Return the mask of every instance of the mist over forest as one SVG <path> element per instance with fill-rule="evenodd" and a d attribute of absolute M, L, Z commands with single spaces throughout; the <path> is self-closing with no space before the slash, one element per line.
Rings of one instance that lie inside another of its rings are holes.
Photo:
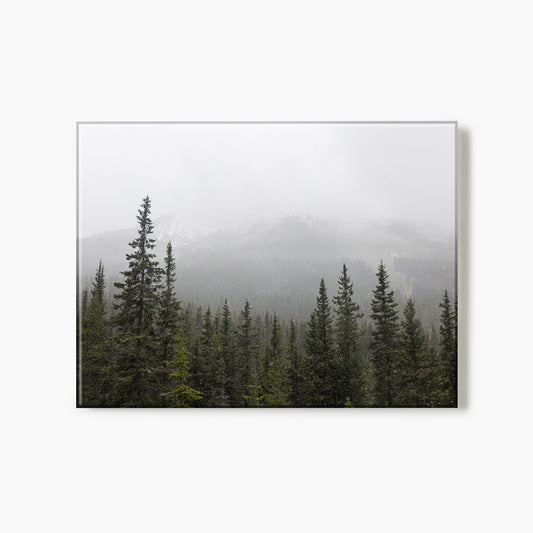
<path fill-rule="evenodd" d="M 162 261 L 166 244 L 171 242 L 176 259 L 176 292 L 183 301 L 215 309 L 220 308 L 226 298 L 230 306 L 238 308 L 247 298 L 256 311 L 263 313 L 275 310 L 285 319 L 305 320 L 314 305 L 316 288 L 320 279 L 325 278 L 326 286 L 334 288 L 341 264 L 346 263 L 354 280 L 356 296 L 363 310 L 368 310 L 375 282 L 375 270 L 381 259 L 386 264 L 397 294 L 402 302 L 412 297 L 416 302 L 427 326 L 438 321 L 438 314 L 431 310 L 431 304 L 440 298 L 444 287 L 453 290 L 455 283 L 455 242 L 448 236 L 424 231 L 414 225 L 391 220 L 375 221 L 365 220 L 350 224 L 307 216 L 286 216 L 271 220 L 257 220 L 220 229 L 204 224 L 188 225 L 178 213 L 154 219 L 154 235 L 157 245 L 155 251 L 158 259 Z M 137 231 L 133 228 L 105 233 L 80 240 L 81 280 L 84 287 L 90 282 L 101 259 L 105 265 L 109 281 L 117 281 L 127 264 L 125 259 L 129 244 Z"/>
<path fill-rule="evenodd" d="M 137 237 L 129 241 L 125 261 L 121 261 L 119 239 L 127 237 L 129 230 L 92 238 L 93 250 L 108 259 L 115 271 L 106 271 L 101 256 L 92 281 L 81 284 L 78 312 L 78 406 L 121 407 L 454 407 L 457 401 L 457 306 L 445 288 L 440 303 L 438 284 L 453 283 L 453 266 L 444 262 L 450 244 L 423 236 L 411 227 L 397 224 L 367 225 L 366 231 L 348 231 L 328 222 L 287 216 L 272 224 L 254 223 L 238 230 L 197 233 L 182 228 L 174 217 L 151 222 L 151 200 L 146 196 L 137 214 Z M 402 283 L 391 290 L 390 274 L 380 258 L 373 290 L 370 263 L 376 253 L 386 256 Z M 324 274 L 331 274 L 343 262 L 331 306 Z M 87 241 L 82 243 L 86 263 L 94 262 Z M 181 264 L 182 291 L 176 282 L 177 262 Z M 156 251 L 166 239 L 165 254 L 161 261 Z M 360 289 L 356 296 L 352 279 L 356 279 Z M 404 320 L 399 320 L 398 306 L 403 309 Z M 378 240 L 371 230 L 380 232 Z M 367 309 L 365 301 L 372 293 Z"/>
<path fill-rule="evenodd" d="M 117 125 L 83 125 L 79 133 L 78 340 L 78 406 L 87 407 L 450 407 L 457 406 L 457 318 L 455 234 L 455 133 L 454 124 L 213 124 Z"/>

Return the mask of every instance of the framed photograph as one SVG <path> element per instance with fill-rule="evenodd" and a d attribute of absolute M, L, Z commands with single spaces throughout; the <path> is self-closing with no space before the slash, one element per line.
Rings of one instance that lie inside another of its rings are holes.
<path fill-rule="evenodd" d="M 456 122 L 332 122 L 122 123 L 82 122 L 77 125 L 78 233 L 78 298 L 77 403 L 78 407 L 305 408 L 422 407 L 457 407 Z"/>

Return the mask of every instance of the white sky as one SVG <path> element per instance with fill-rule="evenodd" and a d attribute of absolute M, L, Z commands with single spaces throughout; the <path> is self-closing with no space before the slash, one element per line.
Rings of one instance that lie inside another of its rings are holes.
<path fill-rule="evenodd" d="M 152 200 L 152 219 L 174 212 L 182 214 L 184 222 L 200 222 L 213 225 L 244 222 L 251 219 L 275 217 L 292 214 L 347 220 L 392 218 L 433 227 L 451 234 L 455 228 L 455 128 L 453 124 L 230 124 L 177 124 L 101 125 L 81 124 L 79 131 L 80 236 L 84 237 L 93 234 L 136 225 L 135 216 L 142 197 L 148 194 Z"/>

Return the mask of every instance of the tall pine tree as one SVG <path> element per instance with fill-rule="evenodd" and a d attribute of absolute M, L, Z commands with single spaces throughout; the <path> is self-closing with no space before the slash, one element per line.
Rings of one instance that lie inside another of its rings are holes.
<path fill-rule="evenodd" d="M 456 307 L 453 308 L 447 291 L 445 289 L 442 301 L 439 305 L 441 309 L 440 339 L 441 355 L 443 371 L 444 389 L 444 405 L 450 407 L 457 407 L 457 320 Z"/>
<path fill-rule="evenodd" d="M 257 373 L 257 365 L 258 333 L 254 325 L 249 302 L 246 299 L 245 304 L 240 316 L 240 323 L 238 327 L 237 339 L 238 347 L 237 359 L 238 393 L 242 398 L 246 392 L 251 382 L 252 373 Z"/>
<path fill-rule="evenodd" d="M 104 406 L 107 404 L 109 363 L 108 323 L 106 317 L 104 298 L 105 283 L 104 266 L 100 260 L 92 285 L 91 294 L 82 322 L 81 363 L 81 406 L 86 407 Z"/>
<path fill-rule="evenodd" d="M 226 299 L 222 308 L 219 330 L 219 335 L 220 353 L 225 365 L 227 379 L 226 390 L 229 400 L 230 406 L 235 407 L 243 406 L 243 397 L 239 382 L 239 371 L 236 358 L 236 341 L 234 328 L 230 309 Z"/>
<path fill-rule="evenodd" d="M 395 405 L 403 407 L 416 407 L 423 404 L 424 392 L 424 385 L 423 377 L 428 377 L 423 374 L 425 367 L 425 362 L 427 351 L 425 336 L 420 321 L 416 317 L 416 312 L 413 300 L 409 298 L 403 310 L 404 317 L 400 325 L 399 348 L 396 361 L 395 382 Z"/>
<path fill-rule="evenodd" d="M 114 324 L 116 331 L 117 351 L 114 364 L 114 373 L 113 404 L 117 406 L 136 407 L 156 405 L 159 399 L 159 393 L 153 382 L 157 380 L 157 350 L 156 323 L 162 272 L 154 255 L 155 240 L 152 236 L 153 232 L 153 224 L 150 217 L 150 200 L 148 196 L 143 200 L 137 216 L 138 228 L 138 237 L 129 244 L 133 251 L 127 254 L 128 269 L 121 273 L 124 281 L 115 283 L 116 295 Z"/>
<path fill-rule="evenodd" d="M 342 404 L 338 389 L 337 379 L 338 375 L 338 368 L 333 345 L 333 330 L 331 312 L 324 279 L 321 278 L 316 308 L 311 315 L 306 336 L 306 349 L 308 360 L 308 377 L 309 381 L 308 400 L 313 407 L 336 407 Z"/>
<path fill-rule="evenodd" d="M 304 366 L 297 343 L 297 331 L 295 322 L 291 319 L 290 323 L 288 351 L 289 363 L 289 370 L 288 374 L 291 391 L 289 398 L 290 402 L 293 407 L 301 407 L 305 405 L 304 397 L 305 389 L 305 383 Z"/>
<path fill-rule="evenodd" d="M 158 335 L 160 347 L 161 359 L 164 361 L 168 360 L 171 350 L 179 325 L 181 304 L 177 298 L 174 287 L 176 279 L 175 271 L 176 267 L 171 243 L 169 242 L 166 249 L 166 255 L 164 261 L 164 276 L 160 300 L 160 304 L 157 323 Z"/>
<path fill-rule="evenodd" d="M 283 355 L 281 329 L 277 315 L 274 314 L 271 327 L 271 336 L 269 345 L 266 353 L 262 389 L 264 396 L 264 405 L 267 407 L 286 407 L 290 405 L 289 400 L 289 396 L 291 391 L 288 379 L 287 372 Z"/>
<path fill-rule="evenodd" d="M 163 282 L 161 289 L 160 299 L 157 320 L 157 338 L 159 346 L 157 356 L 155 373 L 157 385 L 160 390 L 160 396 L 161 400 L 169 397 L 161 394 L 168 389 L 168 360 L 175 358 L 176 352 L 176 337 L 183 334 L 179 330 L 181 309 L 181 305 L 176 296 L 174 286 L 176 278 L 175 273 L 175 260 L 173 254 L 171 242 L 168 242 L 166 250 L 166 255 L 164 259 Z"/>
<path fill-rule="evenodd" d="M 363 315 L 359 311 L 359 306 L 353 300 L 353 285 L 347 272 L 347 266 L 343 264 L 342 273 L 338 280 L 338 293 L 333 299 L 336 317 L 335 326 L 339 366 L 338 386 L 340 397 L 344 402 L 349 401 L 354 406 L 360 406 L 364 404 L 365 379 L 364 372 L 364 364 L 359 345 L 359 325 L 358 321 Z"/>
<path fill-rule="evenodd" d="M 374 368 L 375 390 L 375 400 L 377 405 L 381 407 L 389 407 L 393 405 L 394 395 L 394 380 L 395 360 L 397 353 L 397 344 L 399 327 L 398 322 L 397 304 L 394 299 L 394 292 L 388 290 L 390 285 L 388 274 L 382 261 L 376 275 L 378 279 L 377 285 L 373 292 L 373 298 L 371 305 L 372 312 L 370 316 L 373 321 L 372 338 L 370 345 L 372 352 L 372 360 Z"/>
<path fill-rule="evenodd" d="M 203 318 L 202 334 L 199 341 L 197 357 L 195 367 L 197 388 L 202 392 L 203 398 L 200 404 L 205 407 L 227 407 L 229 404 L 229 399 L 226 393 L 226 384 L 227 380 L 225 366 L 224 362 L 221 355 L 218 331 L 217 332 L 216 319 L 214 323 L 209 306 Z"/>

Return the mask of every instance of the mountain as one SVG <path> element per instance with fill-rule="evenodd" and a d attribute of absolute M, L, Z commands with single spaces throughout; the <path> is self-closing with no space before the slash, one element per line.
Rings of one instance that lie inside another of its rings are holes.
<path fill-rule="evenodd" d="M 336 281 L 344 261 L 355 284 L 356 298 L 367 309 L 375 284 L 375 271 L 380 259 L 387 265 L 393 287 L 401 300 L 413 295 L 422 309 L 438 302 L 444 288 L 454 293 L 455 283 L 455 251 L 453 239 L 437 235 L 398 221 L 360 221 L 351 225 L 309 217 L 286 216 L 272 221 L 258 220 L 245 224 L 217 228 L 200 222 L 188 225 L 177 215 L 168 215 L 154 221 L 154 235 L 158 242 L 158 254 L 161 259 L 167 242 L 172 242 L 177 262 L 177 290 L 182 300 L 218 307 L 227 298 L 232 307 L 239 308 L 246 297 L 258 312 L 274 310 L 297 317 L 305 317 L 313 307 L 320 278 L 324 277 L 331 297 L 336 290 Z M 118 279 L 119 273 L 125 266 L 125 255 L 129 250 L 128 243 L 136 236 L 136 228 L 109 232 L 80 240 L 80 271 L 82 286 L 92 277 L 99 259 L 103 260 L 109 280 Z"/>

